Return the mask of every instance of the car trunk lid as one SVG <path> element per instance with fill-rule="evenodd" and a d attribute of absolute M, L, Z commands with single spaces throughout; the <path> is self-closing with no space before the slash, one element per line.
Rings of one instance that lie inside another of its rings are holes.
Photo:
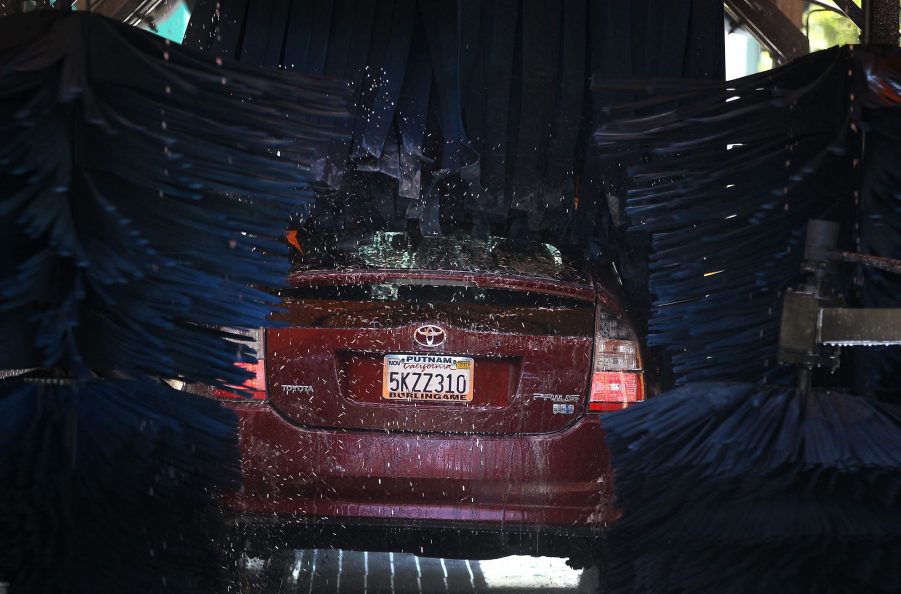
<path fill-rule="evenodd" d="M 294 279 L 298 286 L 282 295 L 286 310 L 278 317 L 285 327 L 269 330 L 267 342 L 267 375 L 270 403 L 287 418 L 302 425 L 340 429 L 497 434 L 549 432 L 566 428 L 584 413 L 591 367 L 595 306 L 591 286 L 487 276 L 380 271 L 365 274 L 309 273 Z M 415 380 L 420 380 L 419 388 L 438 389 L 440 383 L 470 373 L 466 393 L 451 390 L 450 398 L 432 398 L 432 393 L 412 390 Z M 386 387 L 391 360 L 437 377 L 400 377 L 393 395 Z M 440 333 L 440 344 L 423 334 L 423 327 Z"/>

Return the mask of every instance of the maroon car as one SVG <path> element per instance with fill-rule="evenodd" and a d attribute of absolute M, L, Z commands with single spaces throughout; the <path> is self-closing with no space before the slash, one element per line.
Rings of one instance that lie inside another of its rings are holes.
<path fill-rule="evenodd" d="M 602 435 L 603 414 L 643 399 L 644 383 L 639 346 L 613 276 L 579 267 L 550 245 L 496 239 L 485 242 L 447 238 L 422 239 L 414 245 L 405 233 L 381 233 L 368 244 L 307 258 L 282 295 L 285 310 L 275 319 L 281 325 L 257 336 L 263 357 L 257 367 L 253 401 L 228 401 L 240 417 L 243 485 L 226 503 L 247 547 L 333 547 L 414 552 L 418 554 L 486 558 L 516 553 L 582 557 L 591 552 L 606 523 L 612 519 L 610 466 Z"/>

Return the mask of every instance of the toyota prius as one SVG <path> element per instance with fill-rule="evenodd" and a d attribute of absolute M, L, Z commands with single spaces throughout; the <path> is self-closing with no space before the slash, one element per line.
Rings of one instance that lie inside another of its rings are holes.
<path fill-rule="evenodd" d="M 257 373 L 247 384 L 254 397 L 241 399 L 226 390 L 215 393 L 239 414 L 243 483 L 225 502 L 244 550 L 319 547 L 400 551 L 449 557 L 488 558 L 511 554 L 567 556 L 591 560 L 606 523 L 614 517 L 610 463 L 603 439 L 603 415 L 644 399 L 643 358 L 614 272 L 581 264 L 550 245 L 501 239 L 412 238 L 402 233 L 382 233 L 349 248 L 307 253 L 291 277 L 273 328 L 254 334 L 260 362 L 248 367 Z"/>

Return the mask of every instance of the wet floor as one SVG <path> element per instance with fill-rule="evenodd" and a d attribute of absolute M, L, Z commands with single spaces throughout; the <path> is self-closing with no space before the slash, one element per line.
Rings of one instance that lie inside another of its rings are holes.
<path fill-rule="evenodd" d="M 524 594 L 570 594 L 593 593 L 597 591 L 595 570 L 575 570 L 566 565 L 565 559 L 544 557 L 539 558 L 516 556 L 484 561 L 420 557 L 409 554 L 324 550 L 294 550 L 278 552 L 268 559 L 245 559 L 241 573 L 232 591 L 244 594 L 346 593 L 351 594 L 479 594 L 483 593 Z"/>

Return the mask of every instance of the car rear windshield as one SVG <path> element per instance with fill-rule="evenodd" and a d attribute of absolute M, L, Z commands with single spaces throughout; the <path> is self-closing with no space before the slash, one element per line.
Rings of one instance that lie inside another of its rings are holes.
<path fill-rule="evenodd" d="M 504 274 L 569 282 L 589 283 L 589 276 L 576 261 L 550 244 L 493 237 L 483 241 L 467 237 L 424 237 L 414 241 L 408 234 L 399 232 L 380 232 L 361 240 L 338 246 L 311 248 L 295 260 L 295 270 L 333 270 L 338 269 L 455 271 Z"/>
<path fill-rule="evenodd" d="M 594 329 L 594 306 L 592 302 L 565 297 L 525 291 L 486 288 L 442 282 L 431 285 L 426 282 L 407 283 L 400 279 L 390 284 L 366 284 L 293 288 L 280 293 L 285 310 L 275 316 L 276 320 L 295 326 L 334 328 L 382 328 L 399 327 L 414 323 L 439 322 L 478 331 L 565 336 L 592 336 Z"/>

